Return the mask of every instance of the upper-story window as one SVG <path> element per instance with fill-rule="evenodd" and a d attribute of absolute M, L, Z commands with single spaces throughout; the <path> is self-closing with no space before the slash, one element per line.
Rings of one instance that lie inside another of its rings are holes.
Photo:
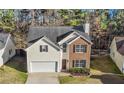
<path fill-rule="evenodd" d="M 75 52 L 86 52 L 87 50 L 87 46 L 85 45 L 75 45 Z"/>
<path fill-rule="evenodd" d="M 113 57 L 115 57 L 115 53 L 114 52 L 112 53 Z"/>
<path fill-rule="evenodd" d="M 63 45 L 63 52 L 66 52 L 67 50 L 67 44 L 65 42 Z"/>
<path fill-rule="evenodd" d="M 13 54 L 12 53 L 12 49 L 9 50 L 9 55 Z"/>
<path fill-rule="evenodd" d="M 48 46 L 46 45 L 40 45 L 40 52 L 48 52 Z"/>

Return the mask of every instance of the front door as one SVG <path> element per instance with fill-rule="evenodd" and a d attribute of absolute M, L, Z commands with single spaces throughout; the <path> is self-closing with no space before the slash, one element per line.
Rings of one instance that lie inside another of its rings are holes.
<path fill-rule="evenodd" d="M 62 62 L 62 70 L 66 70 L 66 59 L 63 59 Z"/>

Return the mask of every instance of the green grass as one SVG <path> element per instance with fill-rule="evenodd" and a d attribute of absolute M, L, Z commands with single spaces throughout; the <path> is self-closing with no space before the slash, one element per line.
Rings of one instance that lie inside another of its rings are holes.
<path fill-rule="evenodd" d="M 86 81 L 88 77 L 84 76 L 78 77 L 64 76 L 59 76 L 60 85 L 61 84 L 81 84 L 85 81 Z"/>
<path fill-rule="evenodd" d="M 107 73 L 111 73 L 120 74 L 121 73 L 117 66 L 115 64 L 109 56 L 102 56 L 100 57 L 96 57 L 91 60 L 91 69 L 97 70 L 103 72 Z"/>
<path fill-rule="evenodd" d="M 0 69 L 0 83 L 3 84 L 24 84 L 26 82 L 27 78 L 27 74 L 24 68 L 26 66 L 23 66 L 24 64 L 16 59 L 17 60 L 13 59 L 11 60 L 7 63 L 7 64 L 2 66 Z"/>
<path fill-rule="evenodd" d="M 102 56 L 98 57 L 95 57 L 91 59 L 91 72 L 96 72 L 91 74 L 93 74 L 100 77 L 97 77 L 100 79 L 101 76 L 102 78 L 102 74 L 105 73 L 114 73 L 118 75 L 119 75 L 122 79 L 124 75 L 122 75 L 120 71 L 113 61 L 111 59 L 109 56 Z M 92 79 L 94 78 L 84 76 L 80 77 L 76 77 L 64 76 L 60 76 L 59 78 L 60 84 L 86 84 L 89 80 L 89 84 L 90 82 L 93 83 L 93 81 L 95 85 L 95 82 L 98 82 L 97 78 L 96 79 Z"/>

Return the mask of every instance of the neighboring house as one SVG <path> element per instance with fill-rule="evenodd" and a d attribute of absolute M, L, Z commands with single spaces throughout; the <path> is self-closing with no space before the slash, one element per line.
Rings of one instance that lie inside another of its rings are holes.
<path fill-rule="evenodd" d="M 124 37 L 115 37 L 112 42 L 110 48 L 110 56 L 115 63 L 122 73 L 124 73 Z"/>
<path fill-rule="evenodd" d="M 15 45 L 13 40 L 10 34 L 5 33 L 1 32 L 0 35 L 0 66 L 2 66 L 4 64 L 15 55 Z"/>
<path fill-rule="evenodd" d="M 74 26 L 76 27 L 70 26 L 58 26 L 52 27 L 54 26 L 49 26 L 43 27 L 45 26 L 39 27 L 31 27 L 29 30 L 27 37 L 28 44 L 28 48 L 26 49 L 27 55 L 27 61 L 28 71 L 29 73 L 34 72 L 59 72 L 63 70 L 67 70 L 74 67 L 84 67 L 89 68 L 90 66 L 90 59 L 91 47 L 92 43 L 88 34 L 89 30 L 89 24 L 86 24 L 85 27 L 81 26 Z M 83 33 L 86 32 L 88 33 Z"/>

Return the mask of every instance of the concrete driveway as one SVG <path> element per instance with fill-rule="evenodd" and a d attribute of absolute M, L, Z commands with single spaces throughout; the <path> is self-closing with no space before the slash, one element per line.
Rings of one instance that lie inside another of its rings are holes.
<path fill-rule="evenodd" d="M 28 78 L 26 84 L 59 84 L 58 75 L 58 73 L 29 73 Z"/>

